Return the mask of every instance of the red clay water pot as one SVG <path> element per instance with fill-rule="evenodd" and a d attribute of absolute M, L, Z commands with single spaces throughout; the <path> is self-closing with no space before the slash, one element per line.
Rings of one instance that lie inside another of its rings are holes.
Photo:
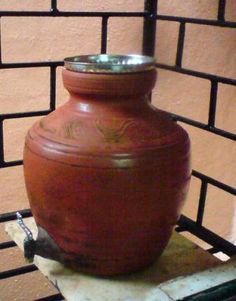
<path fill-rule="evenodd" d="M 78 270 L 100 275 L 114 275 L 135 271 L 151 264 L 163 251 L 169 240 L 172 230 L 178 219 L 187 193 L 190 179 L 190 144 L 188 136 L 184 129 L 170 119 L 170 115 L 153 107 L 149 101 L 149 96 L 155 84 L 156 78 L 155 62 L 152 58 L 143 56 L 127 56 L 95 55 L 74 57 L 66 59 L 63 74 L 64 85 L 70 95 L 68 102 L 33 125 L 27 134 L 24 155 L 24 166 L 26 186 L 33 215 L 38 226 L 39 234 L 34 244 L 32 253 L 58 260 L 68 266 Z"/>

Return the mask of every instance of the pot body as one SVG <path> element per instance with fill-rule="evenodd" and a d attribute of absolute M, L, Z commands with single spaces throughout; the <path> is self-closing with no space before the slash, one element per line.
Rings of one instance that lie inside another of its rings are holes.
<path fill-rule="evenodd" d="M 66 104 L 43 118 L 32 127 L 27 134 L 24 153 L 24 163 L 25 181 L 32 212 L 38 225 L 45 230 L 58 248 L 60 254 L 55 258 L 72 268 L 99 275 L 112 275 L 126 273 L 138 270 L 152 263 L 163 251 L 169 240 L 172 230 L 178 219 L 187 193 L 190 176 L 190 166 L 189 159 L 190 145 L 187 133 L 177 124 L 171 120 L 168 114 L 153 107 L 148 100 L 148 95 L 154 86 L 156 78 L 156 70 L 150 70 L 128 74 L 103 74 L 75 72 L 63 69 L 64 86 L 70 92 L 70 99 Z M 53 258 L 53 252 L 49 257 L 45 249 L 45 257 Z"/>

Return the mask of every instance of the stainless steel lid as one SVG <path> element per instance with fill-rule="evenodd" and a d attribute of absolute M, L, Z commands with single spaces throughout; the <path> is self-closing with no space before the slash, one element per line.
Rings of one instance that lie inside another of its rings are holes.
<path fill-rule="evenodd" d="M 126 73 L 139 72 L 149 70 L 155 68 L 155 59 L 152 57 L 140 55 L 121 55 L 100 54 L 96 55 L 85 55 L 70 57 L 64 59 L 64 65 L 66 69 L 77 72 L 98 73 Z"/>

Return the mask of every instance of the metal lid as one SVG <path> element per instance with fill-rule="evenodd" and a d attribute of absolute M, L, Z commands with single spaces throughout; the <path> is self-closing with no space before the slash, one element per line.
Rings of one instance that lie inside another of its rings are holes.
<path fill-rule="evenodd" d="M 64 58 L 64 65 L 66 69 L 77 72 L 94 73 L 122 73 L 139 72 L 149 70 L 155 68 L 155 59 L 152 57 L 140 55 L 115 55 L 100 54 L 96 55 L 86 55 Z"/>

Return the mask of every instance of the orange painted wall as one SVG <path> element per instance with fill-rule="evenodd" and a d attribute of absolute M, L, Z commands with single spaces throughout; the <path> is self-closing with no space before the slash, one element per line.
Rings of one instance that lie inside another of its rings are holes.
<path fill-rule="evenodd" d="M 99 53 L 100 49 L 101 19 L 97 17 L 66 18 L 34 17 L 1 17 L 1 31 L 2 59 L 3 63 L 61 60 L 65 57 L 78 54 Z M 215 74 L 226 77 L 236 78 L 236 29 L 232 29 L 205 25 L 187 24 L 183 58 L 183 67 L 188 69 Z M 153 102 L 157 107 L 206 123 L 208 117 L 210 86 L 210 82 L 207 80 L 160 69 L 158 83 L 153 94 Z M 0 70 L 0 113 L 8 113 L 49 109 L 49 68 L 32 68 L 30 69 L 12 69 Z M 191 136 L 193 153 L 192 160 L 193 168 L 231 186 L 235 186 L 236 172 L 236 147 L 234 142 L 218 136 L 183 124 Z M 210 186 L 207 198 L 206 214 L 203 224 L 227 239 L 236 240 L 235 218 L 236 212 L 235 201 L 231 195 Z M 108 53 L 141 53 L 142 41 L 142 18 L 123 18 L 115 17 L 108 20 Z M 28 204 L 23 182 L 22 167 L 0 168 L 0 211 L 4 212 L 27 208 Z M 216 19 L 217 13 L 218 1 L 190 0 L 185 1 L 177 0 L 159 0 L 158 11 L 162 14 L 190 17 Z M 80 1 L 76 0 L 58 0 L 58 7 L 62 10 L 103 11 L 143 11 L 143 0 L 119 0 L 115 1 L 101 0 Z M 179 22 L 157 21 L 156 50 L 155 56 L 158 62 L 173 66 L 175 62 Z M 38 118 L 14 119 L 4 120 L 4 145 L 6 161 L 22 159 L 23 138 L 27 129 Z M 217 127 L 230 131 L 236 131 L 235 115 L 236 111 L 236 87 L 220 83 L 216 121 Z M 0 0 L 0 10 L 49 10 L 50 0 L 17 0 Z M 189 217 L 195 218 L 200 185 L 199 180 L 193 178 L 189 195 L 184 211 Z M 61 77 L 61 68 L 57 68 L 57 105 L 62 104 L 66 99 L 67 95 L 62 86 Z M 227 0 L 226 13 L 226 20 L 236 21 L 236 0 Z M 7 254 L 5 251 L 5 264 L 0 266 L 2 270 L 18 265 L 20 254 L 17 254 L 12 262 L 7 261 Z M 11 292 L 14 282 L 9 281 L 5 287 L 6 301 Z M 0 226 L 0 237 L 2 241 L 8 239 L 4 233 L 2 224 Z M 28 300 L 29 295 L 24 295 L 16 300 Z M 26 274 L 22 286 L 26 286 L 29 279 Z M 38 291 L 43 295 L 45 291 L 40 284 Z"/>

